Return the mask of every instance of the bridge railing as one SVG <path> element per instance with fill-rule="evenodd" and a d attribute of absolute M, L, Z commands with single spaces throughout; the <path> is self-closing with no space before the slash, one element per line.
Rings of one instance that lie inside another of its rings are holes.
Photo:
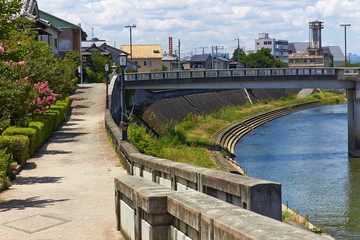
<path fill-rule="evenodd" d="M 302 75 L 336 75 L 338 69 L 334 68 L 275 68 L 270 69 L 258 68 L 252 68 L 250 69 L 229 69 L 215 70 L 193 71 L 182 71 L 160 72 L 136 73 L 130 73 L 125 75 L 125 80 L 133 81 L 136 80 L 145 80 L 168 79 L 179 79 L 200 78 L 223 77 L 230 77 L 253 76 L 279 76 Z M 345 74 L 352 75 L 360 73 L 358 69 L 345 69 Z"/>

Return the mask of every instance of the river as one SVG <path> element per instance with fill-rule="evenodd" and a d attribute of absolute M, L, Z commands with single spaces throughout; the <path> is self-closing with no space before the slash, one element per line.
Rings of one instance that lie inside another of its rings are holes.
<path fill-rule="evenodd" d="M 289 208 L 294 208 L 302 215 L 308 213 L 310 222 L 321 228 L 336 239 L 360 239 L 360 159 L 349 159 L 347 151 L 347 105 L 336 105 L 314 108 L 299 112 L 277 119 L 258 128 L 243 137 L 236 147 L 235 151 L 237 163 L 252 177 L 264 179 L 281 183 L 282 187 L 282 200 L 284 204 L 288 201 Z"/>

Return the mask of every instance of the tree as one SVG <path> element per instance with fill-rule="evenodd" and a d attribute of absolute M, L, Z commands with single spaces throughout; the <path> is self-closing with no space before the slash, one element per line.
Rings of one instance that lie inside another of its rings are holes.
<path fill-rule="evenodd" d="M 105 77 L 105 65 L 108 64 L 111 66 L 111 62 L 109 58 L 103 55 L 99 52 L 92 52 L 89 59 L 88 64 L 89 68 L 85 69 L 88 76 L 88 82 L 92 82 L 92 83 L 96 82 L 101 83 L 99 82 L 104 82 L 106 81 Z"/>
<path fill-rule="evenodd" d="M 239 50 L 239 48 L 236 48 L 233 53 L 233 57 L 230 59 L 236 62 L 238 62 L 239 58 L 238 59 L 239 55 L 239 52 L 240 52 L 240 63 L 242 62 L 242 58 L 243 60 L 246 56 L 243 50 L 243 49 L 240 48 L 240 51 Z"/>
<path fill-rule="evenodd" d="M 288 65 L 280 60 L 277 59 L 271 54 L 270 49 L 264 48 L 263 48 L 255 53 L 252 53 L 246 56 L 247 55 L 241 55 L 241 63 L 245 65 L 246 68 L 274 68 L 287 67 Z"/>

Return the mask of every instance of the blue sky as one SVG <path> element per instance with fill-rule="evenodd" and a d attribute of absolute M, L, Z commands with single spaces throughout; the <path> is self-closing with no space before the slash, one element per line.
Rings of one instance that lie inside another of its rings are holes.
<path fill-rule="evenodd" d="M 338 45 L 344 50 L 344 28 L 340 27 L 340 23 L 349 23 L 353 26 L 347 28 L 347 50 L 352 53 L 360 55 L 360 34 L 360 0 L 251 0 L 135 0 L 81 0 L 75 1 L 71 0 L 37 0 L 40 9 L 76 24 L 81 23 L 90 38 L 94 27 L 94 37 L 114 42 L 118 48 L 122 44 L 129 44 L 129 29 L 124 29 L 125 25 L 137 24 L 133 32 L 133 44 L 162 44 L 163 50 L 168 52 L 168 38 L 173 36 L 173 47 L 177 47 L 178 39 L 181 39 L 181 52 L 185 55 L 202 53 L 201 47 L 207 47 L 206 51 L 211 51 L 211 47 L 216 45 L 225 47 L 220 51 L 232 53 L 237 46 L 236 38 L 240 39 L 242 47 L 248 50 L 254 49 L 254 39 L 258 37 L 258 33 L 267 32 L 273 38 L 287 40 L 291 42 L 309 41 L 308 22 L 315 20 L 324 21 L 323 38 L 323 45 Z"/>

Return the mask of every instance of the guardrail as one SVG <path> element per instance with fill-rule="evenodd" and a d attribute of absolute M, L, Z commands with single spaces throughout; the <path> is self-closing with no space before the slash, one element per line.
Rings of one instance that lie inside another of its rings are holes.
<path fill-rule="evenodd" d="M 121 231 L 125 239 L 138 240 L 160 240 L 164 239 L 177 240 L 205 240 L 228 239 L 247 239 L 252 240 L 269 239 L 320 240 L 325 238 L 315 234 L 273 219 L 268 218 L 206 195 L 197 191 L 190 190 L 186 191 L 174 191 L 147 180 L 143 178 L 131 176 L 125 176 L 123 177 L 115 178 L 115 203 L 117 226 L 117 230 Z"/>
<path fill-rule="evenodd" d="M 306 75 L 336 75 L 339 69 L 335 68 L 283 68 L 261 69 L 255 69 L 238 69 L 216 70 L 192 71 L 182 71 L 160 72 L 138 73 L 130 73 L 125 75 L 125 80 L 141 80 L 164 79 L 177 79 L 194 78 L 217 77 L 230 77 L 253 76 L 292 76 L 297 75 L 301 76 Z M 345 69 L 345 75 L 359 75 L 359 69 Z"/>

